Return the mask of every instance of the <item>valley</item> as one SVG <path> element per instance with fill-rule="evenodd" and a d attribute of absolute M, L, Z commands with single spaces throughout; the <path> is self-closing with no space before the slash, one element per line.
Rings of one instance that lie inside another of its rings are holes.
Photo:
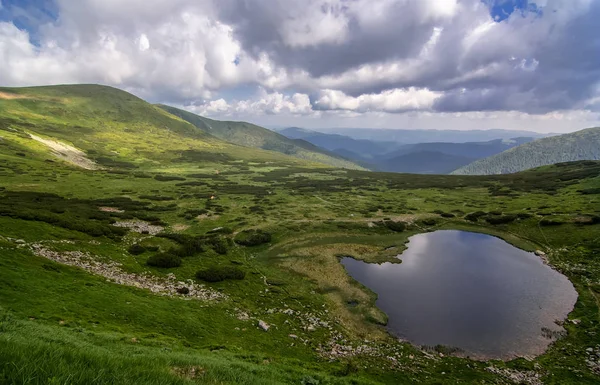
<path fill-rule="evenodd" d="M 299 142 L 248 124 L 200 120 L 163 106 L 156 106 L 123 91 L 94 84 L 2 89 L 0 104 L 0 383 L 56 384 L 77 383 L 216 384 L 302 384 L 457 383 L 596 384 L 600 374 L 600 161 L 586 160 L 554 164 L 505 175 L 422 175 L 367 171 L 364 165 L 304 142 Z M 566 320 L 554 319 L 565 331 L 543 354 L 509 359 L 471 360 L 442 344 L 420 346 L 396 339 L 387 331 L 388 316 L 376 306 L 377 294 L 350 277 L 340 261 L 344 256 L 368 263 L 397 262 L 412 236 L 440 230 L 459 230 L 495 236 L 527 252 L 538 251 L 548 265 L 568 278 L 579 296 Z"/>

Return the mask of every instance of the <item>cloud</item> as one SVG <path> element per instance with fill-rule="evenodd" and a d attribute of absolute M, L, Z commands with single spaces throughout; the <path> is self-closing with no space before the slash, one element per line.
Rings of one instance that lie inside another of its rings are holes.
<path fill-rule="evenodd" d="M 289 116 L 308 115 L 314 114 L 308 95 L 299 93 L 288 95 L 276 92 L 270 93 L 261 88 L 256 96 L 251 99 L 236 101 L 228 103 L 223 99 L 214 100 L 195 105 L 185 106 L 183 107 L 200 115 L 215 116 L 227 116 L 270 115 L 284 114 Z"/>
<path fill-rule="evenodd" d="M 426 89 L 417 89 L 412 87 L 407 89 L 399 89 L 387 90 L 378 94 L 364 94 L 357 97 L 349 96 L 340 91 L 332 90 L 326 90 L 322 91 L 319 97 L 315 102 L 315 108 L 325 110 L 345 110 L 359 112 L 376 111 L 393 113 L 416 110 L 426 110 L 432 107 L 436 99 L 441 95 Z"/>
<path fill-rule="evenodd" d="M 13 86 L 66 83 L 102 83 L 121 87 L 153 101 L 192 106 L 211 114 L 315 116 L 333 111 L 332 116 L 380 113 L 402 114 L 417 110 L 444 113 L 476 111 L 513 111 L 543 115 L 556 111 L 597 109 L 600 96 L 600 36 L 596 28 L 600 13 L 600 0 L 543 0 L 532 6 L 515 8 L 515 2 L 500 0 L 269 0 L 44 0 L 44 11 L 4 2 L 0 20 L 0 85 Z M 253 98 L 236 97 L 237 90 L 249 87 L 263 90 Z"/>

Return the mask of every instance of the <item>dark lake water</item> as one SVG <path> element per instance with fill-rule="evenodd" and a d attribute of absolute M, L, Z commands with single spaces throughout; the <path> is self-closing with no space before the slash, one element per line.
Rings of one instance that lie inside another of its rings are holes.
<path fill-rule="evenodd" d="M 377 306 L 389 316 L 388 328 L 392 333 L 417 345 L 442 345 L 459 348 L 467 355 L 478 358 L 509 358 L 517 356 L 534 356 L 542 353 L 553 340 L 542 333 L 543 328 L 558 332 L 564 330 L 553 321 L 565 319 L 576 302 L 577 294 L 572 284 L 566 277 L 547 266 L 535 255 L 512 246 L 499 238 L 477 233 L 449 230 L 415 235 L 409 239 L 408 248 L 400 256 L 402 264 L 370 264 L 350 258 L 343 258 L 342 262 L 351 276 L 378 294 Z"/>

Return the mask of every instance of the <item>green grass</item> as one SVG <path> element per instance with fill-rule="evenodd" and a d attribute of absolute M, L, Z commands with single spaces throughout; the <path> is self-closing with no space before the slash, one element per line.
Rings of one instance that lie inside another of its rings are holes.
<path fill-rule="evenodd" d="M 580 162 L 550 166 L 512 175 L 472 177 L 393 174 L 337 169 L 272 152 L 237 146 L 205 134 L 193 126 L 124 92 L 93 86 L 71 86 L 1 90 L 24 95 L 22 99 L 0 100 L 0 383 L 58 384 L 145 383 L 233 383 L 350 384 L 391 383 L 497 383 L 502 380 L 484 369 L 491 364 L 448 356 L 434 359 L 413 346 L 396 341 L 381 327 L 387 317 L 375 307 L 375 295 L 346 274 L 338 259 L 345 254 L 371 262 L 386 262 L 403 250 L 410 235 L 442 228 L 491 233 L 525 250 L 545 250 L 552 264 L 571 279 L 580 296 L 570 319 L 582 320 L 578 325 L 567 322 L 568 335 L 533 361 L 492 362 L 496 366 L 540 371 L 546 383 L 595 383 L 598 379 L 585 364 L 585 349 L 600 343 L 600 224 L 583 224 L 600 214 L 600 162 Z M 227 296 L 215 302 L 166 297 L 139 288 L 111 283 L 102 277 L 34 255 L 27 245 L 38 242 L 57 252 L 87 251 L 99 262 L 117 262 L 124 272 L 194 281 Z M 42 144 L 28 139 L 27 132 L 73 145 L 103 165 L 103 170 L 85 170 L 58 159 Z M 334 335 L 341 335 L 340 343 L 350 346 L 368 345 L 378 354 L 361 354 L 333 359 L 318 353 L 328 349 Z M 147 220 L 164 227 L 163 236 L 113 231 L 115 221 Z M 244 273 L 243 278 L 209 283 L 196 280 L 196 271 L 215 267 L 234 268 Z M 181 253 L 182 266 L 168 269 L 146 266 L 147 259 L 157 252 Z M 271 235 L 270 240 L 235 244 L 260 229 Z M 136 242 L 151 250 L 135 255 L 127 252 Z M 308 331 L 309 317 L 328 323 Z M 475 222 L 464 219 L 467 213 L 484 212 Z M 507 223 L 491 224 L 488 218 L 514 218 Z M 258 319 L 272 325 L 267 333 L 257 327 Z M 564 223 L 556 226 L 542 226 L 545 219 Z M 391 220 L 406 225 L 390 226 Z"/>

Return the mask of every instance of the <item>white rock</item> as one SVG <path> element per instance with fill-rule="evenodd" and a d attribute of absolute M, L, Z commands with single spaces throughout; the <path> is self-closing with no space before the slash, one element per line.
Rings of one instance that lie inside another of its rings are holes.
<path fill-rule="evenodd" d="M 262 320 L 259 320 L 258 322 L 258 326 L 265 331 L 268 331 L 270 327 L 267 323 Z"/>

